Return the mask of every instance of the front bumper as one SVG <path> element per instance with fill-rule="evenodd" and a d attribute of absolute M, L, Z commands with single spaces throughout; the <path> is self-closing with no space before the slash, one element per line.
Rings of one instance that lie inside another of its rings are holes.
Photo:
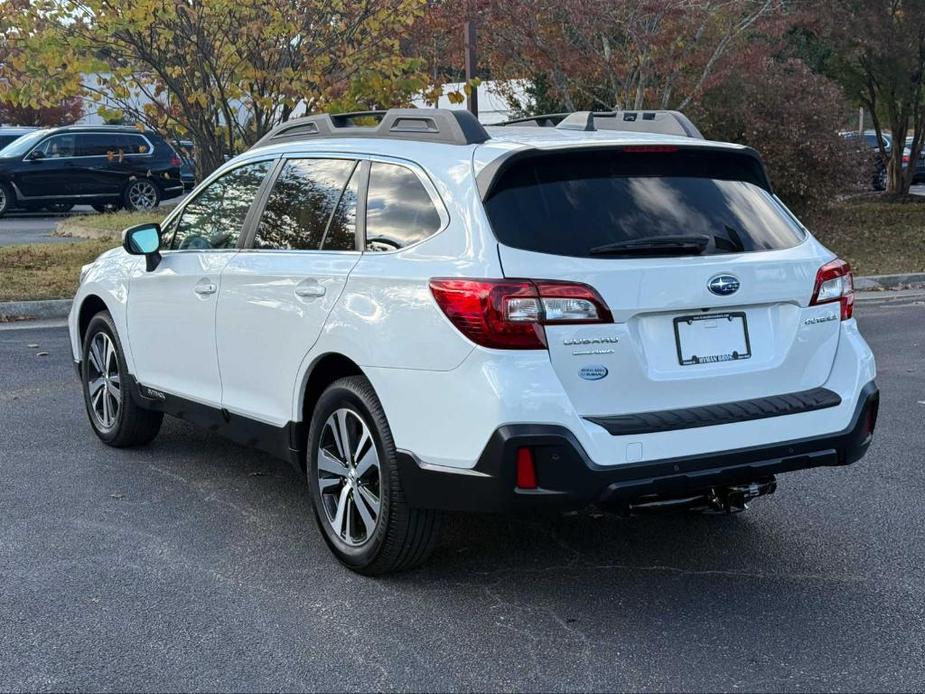
<path fill-rule="evenodd" d="M 495 431 L 473 469 L 458 469 L 426 464 L 408 451 L 400 451 L 398 456 L 403 490 L 408 503 L 416 507 L 458 511 L 503 512 L 546 507 L 565 509 L 581 508 L 590 504 L 616 505 L 651 496 L 672 497 L 720 487 L 764 481 L 776 474 L 815 467 L 849 465 L 864 455 L 871 441 L 879 406 L 879 392 L 875 383 L 870 381 L 861 391 L 855 411 L 848 428 L 836 433 L 767 445 L 672 459 L 623 464 L 609 467 L 594 464 L 569 429 L 559 426 L 526 424 L 504 426 Z M 517 450 L 523 447 L 532 448 L 539 488 L 534 490 L 517 489 L 515 480 Z"/>

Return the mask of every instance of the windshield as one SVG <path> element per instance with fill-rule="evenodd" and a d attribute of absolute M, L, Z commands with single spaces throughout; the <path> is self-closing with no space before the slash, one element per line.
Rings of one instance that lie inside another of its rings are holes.
<path fill-rule="evenodd" d="M 659 152 L 633 152 L 608 150 L 548 154 L 524 159 L 504 171 L 484 204 L 493 229 L 501 244 L 525 250 L 576 257 L 606 257 L 608 245 L 637 241 L 644 245 L 679 246 L 679 254 L 696 241 L 705 255 L 782 249 L 797 245 L 804 237 L 804 231 L 767 189 L 761 165 L 752 157 L 743 154 L 684 149 Z"/>
<path fill-rule="evenodd" d="M 30 133 L 19 138 L 4 148 L 0 150 L 0 157 L 19 157 L 23 156 L 28 152 L 44 137 L 51 131 L 47 129 L 42 129 Z"/>

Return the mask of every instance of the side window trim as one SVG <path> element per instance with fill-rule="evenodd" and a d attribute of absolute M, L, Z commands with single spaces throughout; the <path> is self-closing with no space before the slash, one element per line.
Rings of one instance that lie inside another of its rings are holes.
<path fill-rule="evenodd" d="M 254 249 L 254 243 L 259 222 L 274 186 L 288 161 L 308 159 L 336 159 L 354 161 L 355 165 L 343 186 L 337 203 L 329 216 L 322 240 L 326 239 L 330 223 L 353 176 L 360 172 L 357 206 L 356 231 L 357 245 L 354 251 L 324 251 L 320 248 L 311 250 L 304 249 L 292 250 L 279 249 L 289 253 L 314 253 L 318 252 L 331 253 L 337 252 L 362 253 L 365 241 L 365 226 L 366 196 L 370 166 L 368 155 L 361 153 L 341 153 L 320 151 L 313 152 L 287 153 L 280 155 L 276 166 L 265 180 L 266 186 L 258 197 L 245 223 L 245 233 L 242 233 L 239 248 L 246 251 L 277 252 L 276 250 Z"/>
<path fill-rule="evenodd" d="M 367 199 L 371 161 L 369 158 L 365 158 L 360 161 L 359 166 L 363 168 L 358 169 L 360 173 L 356 217 L 356 247 L 360 253 L 365 253 L 366 235 L 366 223 Z"/>
<path fill-rule="evenodd" d="M 398 249 L 387 251 L 375 251 L 376 256 L 400 253 L 426 242 L 444 232 L 450 226 L 450 217 L 449 212 L 443 200 L 429 176 L 417 163 L 394 157 L 375 155 L 369 155 L 369 167 L 367 171 L 362 192 L 363 224 L 363 236 L 361 240 L 361 248 L 363 253 L 367 253 L 366 246 L 366 206 L 371 164 L 376 162 L 400 166 L 409 170 L 418 178 L 440 218 L 440 225 L 437 230 L 428 236 L 413 243 Z"/>
<path fill-rule="evenodd" d="M 242 240 L 248 231 L 247 225 L 257 204 L 268 191 L 267 182 L 276 175 L 280 167 L 279 162 L 279 155 L 244 160 L 233 167 L 217 169 L 191 194 L 167 216 L 161 224 L 162 228 L 174 225 L 168 242 L 165 238 L 161 238 L 162 246 L 167 246 L 160 251 L 169 253 L 180 252 L 184 253 L 195 252 L 236 252 L 242 248 Z M 244 166 L 256 164 L 262 162 L 273 162 L 273 166 L 262 182 L 247 214 L 236 246 L 232 248 L 212 249 L 171 249 L 180 220 L 187 206 L 194 201 L 218 179 Z"/>
<path fill-rule="evenodd" d="M 285 166 L 286 159 L 278 155 L 273 167 L 262 183 L 245 220 L 238 242 L 237 250 L 244 250 L 252 248 L 257 229 L 265 207 L 268 201 L 274 185 Z"/>
<path fill-rule="evenodd" d="M 359 165 L 359 161 L 354 161 L 354 165 L 349 174 L 342 185 L 336 202 L 333 206 L 326 222 L 324 231 L 322 235 L 318 250 L 323 251 L 325 243 L 328 237 L 332 222 L 343 199 L 345 193 L 354 175 L 357 171 Z M 355 247 L 354 250 L 360 250 Z"/>

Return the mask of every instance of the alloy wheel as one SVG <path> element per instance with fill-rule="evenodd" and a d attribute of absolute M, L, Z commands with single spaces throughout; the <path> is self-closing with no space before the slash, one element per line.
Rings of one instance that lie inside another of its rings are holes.
<path fill-rule="evenodd" d="M 381 490 L 381 467 L 375 443 L 363 418 L 351 408 L 341 408 L 332 413 L 325 422 L 317 452 L 318 469 L 317 480 L 324 517 L 336 535 L 345 543 L 352 546 L 362 545 L 373 536 L 379 519 Z"/>
<path fill-rule="evenodd" d="M 153 208 L 157 203 L 157 191 L 154 185 L 149 181 L 144 180 L 134 182 L 129 189 L 128 194 L 128 198 L 131 205 L 134 209 L 144 210 Z"/>
<path fill-rule="evenodd" d="M 104 429 L 112 429 L 118 420 L 122 402 L 121 382 L 118 359 L 115 346 L 110 336 L 103 332 L 97 332 L 92 339 L 88 352 L 88 368 L 87 385 L 90 404 L 97 423 Z"/>
<path fill-rule="evenodd" d="M 6 211 L 7 205 L 8 205 L 8 201 L 6 193 L 3 187 L 0 185 L 0 214 Z"/>

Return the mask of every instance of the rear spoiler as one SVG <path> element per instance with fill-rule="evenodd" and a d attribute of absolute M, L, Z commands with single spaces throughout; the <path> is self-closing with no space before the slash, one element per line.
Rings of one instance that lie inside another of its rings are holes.
<path fill-rule="evenodd" d="M 496 183 L 504 172 L 514 164 L 527 159 L 551 156 L 568 152 L 609 151 L 619 152 L 628 149 L 639 149 L 640 145 L 634 144 L 622 144 L 602 143 L 591 146 L 586 145 L 549 149 L 543 149 L 527 146 L 506 152 L 488 163 L 476 176 L 476 183 L 480 197 L 484 201 L 489 197 Z M 748 158 L 754 166 L 755 178 L 768 193 L 774 194 L 772 185 L 763 162 L 758 152 L 751 147 L 731 148 L 720 148 L 704 144 L 692 143 L 677 148 L 686 151 L 696 151 Z M 660 147 L 656 144 L 652 149 Z"/>
<path fill-rule="evenodd" d="M 564 130 L 593 131 L 601 130 L 614 131 L 641 132 L 689 137 L 699 139 L 705 139 L 690 119 L 680 112 L 671 110 L 637 111 L 625 111 L 619 110 L 609 112 L 581 111 L 570 113 L 558 113 L 544 114 L 507 121 L 494 126 L 544 127 L 553 127 Z"/>

